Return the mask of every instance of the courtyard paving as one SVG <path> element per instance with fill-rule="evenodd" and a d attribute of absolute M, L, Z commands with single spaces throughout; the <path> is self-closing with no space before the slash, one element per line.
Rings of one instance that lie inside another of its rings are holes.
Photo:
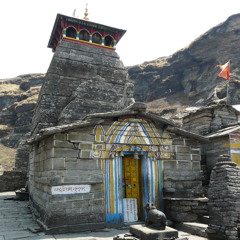
<path fill-rule="evenodd" d="M 114 236 L 123 234 L 128 233 L 128 228 L 126 227 L 122 229 L 104 229 L 100 231 L 96 232 L 88 232 L 69 234 L 46 235 L 42 232 L 38 232 L 34 233 L 30 230 L 39 229 L 38 224 L 32 219 L 32 215 L 28 206 L 28 201 L 16 201 L 12 199 L 16 197 L 14 192 L 2 192 L 0 195 L 0 240 L 14 240 L 18 239 L 27 240 L 36 240 L 40 239 L 49 240 L 112 240 Z M 204 238 L 188 234 L 189 233 L 179 232 L 180 237 L 186 237 L 190 240 L 207 240 Z"/>

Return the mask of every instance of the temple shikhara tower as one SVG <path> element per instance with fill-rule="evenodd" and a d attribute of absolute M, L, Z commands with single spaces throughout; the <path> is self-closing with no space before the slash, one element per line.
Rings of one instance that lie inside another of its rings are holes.
<path fill-rule="evenodd" d="M 45 81 L 41 91 L 39 99 L 33 120 L 32 133 L 37 133 L 40 129 L 66 123 L 70 123 L 74 121 L 83 118 L 87 113 L 103 112 L 117 109 L 117 103 L 121 98 L 127 78 L 127 71 L 115 50 L 117 44 L 126 31 L 85 20 L 75 18 L 59 14 L 57 14 L 48 45 L 54 53 L 51 63 L 47 72 Z M 87 18 L 87 12 L 84 17 Z"/>

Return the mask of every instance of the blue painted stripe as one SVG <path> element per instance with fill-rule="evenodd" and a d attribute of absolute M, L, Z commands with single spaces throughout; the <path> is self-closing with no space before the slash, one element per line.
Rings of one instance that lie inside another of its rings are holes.
<path fill-rule="evenodd" d="M 150 202 L 152 202 L 151 195 L 151 180 L 150 176 L 151 178 L 150 174 L 151 176 L 150 167 L 150 159 L 148 156 L 147 161 L 147 174 L 148 188 L 148 202 L 152 203 Z"/>
<path fill-rule="evenodd" d="M 152 200 L 150 200 L 154 203 L 155 203 L 155 199 L 154 195 L 155 197 L 154 186 L 155 183 L 154 178 L 153 166 L 154 162 L 153 164 L 153 159 L 151 156 L 149 164 L 150 164 L 150 166 L 151 174 L 150 172 L 151 176 L 150 175 L 151 179 L 151 194 Z"/>
<path fill-rule="evenodd" d="M 164 207 L 163 196 L 163 186 L 162 179 L 163 181 L 162 174 L 162 161 L 160 160 L 158 160 L 158 166 L 159 170 L 158 168 L 159 178 L 159 196 L 160 210 L 163 211 L 164 211 Z"/>
<path fill-rule="evenodd" d="M 123 214 L 106 214 L 106 223 L 109 224 L 119 224 L 123 223 Z"/>
<path fill-rule="evenodd" d="M 121 213 L 124 213 L 123 197 L 123 174 L 122 161 L 122 157 L 119 157 L 119 161 L 120 167 L 119 165 L 120 171 L 119 177 L 120 179 L 120 184 L 119 188 L 120 186 L 119 190 L 121 202 Z"/>
<path fill-rule="evenodd" d="M 147 130 L 145 125 L 141 122 L 140 124 L 142 128 L 144 133 L 147 137 L 151 145 L 152 143 L 153 145 L 153 142 L 149 133 Z M 148 126 L 150 127 L 149 123 Z"/>
<path fill-rule="evenodd" d="M 143 202 L 144 200 L 143 205 L 145 206 L 148 201 L 148 193 L 147 178 L 147 167 L 146 163 L 147 159 L 147 153 L 144 153 L 143 160 L 143 187 L 144 185 L 143 189 L 144 191 Z"/>
<path fill-rule="evenodd" d="M 114 182 L 115 186 L 114 184 L 115 198 L 115 213 L 118 213 L 118 181 L 117 166 L 117 160 L 116 162 L 117 157 L 114 157 L 114 167 L 113 165 L 114 173 Z"/>
<path fill-rule="evenodd" d="M 116 138 L 115 139 L 114 143 L 119 143 L 119 141 L 121 137 L 124 133 L 125 129 L 128 127 L 131 122 L 127 122 L 127 124 L 126 124 L 120 129 L 118 134 Z"/>
<path fill-rule="evenodd" d="M 105 168 L 106 174 L 105 173 L 106 177 L 106 181 L 105 185 L 106 187 L 105 191 L 106 197 L 106 211 L 108 214 L 110 205 L 109 200 L 109 159 L 107 159 L 105 164 Z"/>

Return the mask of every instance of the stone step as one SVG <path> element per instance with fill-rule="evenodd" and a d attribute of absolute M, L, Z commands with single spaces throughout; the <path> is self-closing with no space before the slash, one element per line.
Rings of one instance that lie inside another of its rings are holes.
<path fill-rule="evenodd" d="M 199 222 L 205 224 L 209 224 L 209 216 L 199 216 Z"/>
<path fill-rule="evenodd" d="M 186 232 L 191 234 L 203 237 L 207 237 L 206 228 L 207 230 L 208 225 L 203 223 L 189 222 L 184 222 L 180 223 L 174 224 L 174 228 L 180 231 Z"/>

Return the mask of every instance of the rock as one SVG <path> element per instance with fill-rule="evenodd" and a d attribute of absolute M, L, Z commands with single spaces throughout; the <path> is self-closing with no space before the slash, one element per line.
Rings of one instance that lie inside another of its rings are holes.
<path fill-rule="evenodd" d="M 225 22 L 214 27 L 195 40 L 188 46 L 182 49 L 170 56 L 159 58 L 155 60 L 134 66 L 128 68 L 129 76 L 135 83 L 135 96 L 136 101 L 150 102 L 162 98 L 175 98 L 175 103 L 180 101 L 183 105 L 183 99 L 174 96 L 177 93 L 181 93 L 189 98 L 188 104 L 193 105 L 198 101 L 198 104 L 203 105 L 210 101 L 222 99 L 226 97 L 226 90 L 228 81 L 222 78 L 218 77 L 219 70 L 216 65 L 226 63 L 230 58 L 231 62 L 231 80 L 229 83 L 229 95 L 228 103 L 235 104 L 239 104 L 240 88 L 240 72 L 239 68 L 240 62 L 239 56 L 240 52 L 238 46 L 240 35 L 240 13 L 229 17 Z M 199 102 L 200 99 L 206 100 Z M 170 104 L 165 107 L 170 107 Z"/>
<path fill-rule="evenodd" d="M 33 113 L 36 103 L 38 94 L 44 78 L 46 76 L 43 74 L 29 74 L 25 75 L 22 75 L 15 78 L 7 79 L 1 79 L 0 82 L 0 145 L 4 145 L 4 147 L 14 148 L 18 148 L 20 144 L 20 141 L 24 139 L 27 132 L 29 132 L 31 128 L 31 124 Z M 16 164 L 15 168 L 19 170 L 27 170 L 28 147 L 25 146 L 17 151 L 16 161 L 21 161 Z"/>
<path fill-rule="evenodd" d="M 128 73 L 135 85 L 134 96 L 137 102 L 146 102 L 149 110 L 171 119 L 176 115 L 175 120 L 180 121 L 182 111 L 189 106 L 201 106 L 211 102 L 218 103 L 222 101 L 226 101 L 227 83 L 229 92 L 228 104 L 238 104 L 240 100 L 240 86 L 239 69 L 240 63 L 238 46 L 240 34 L 240 13 L 229 17 L 226 21 L 211 29 L 184 48 L 170 56 L 164 57 L 139 65 L 128 67 Z M 39 124 L 39 129 L 46 127 L 44 123 L 46 117 L 49 117 L 53 124 L 67 123 L 78 119 L 82 116 L 79 112 L 86 114 L 98 111 L 108 111 L 117 108 L 117 101 L 121 98 L 126 78 L 126 71 L 116 53 L 106 58 L 105 62 L 98 63 L 107 65 L 102 71 L 98 71 L 98 67 L 91 61 L 91 55 L 85 54 L 81 57 L 77 54 L 79 50 L 75 49 L 69 56 L 68 60 L 55 59 L 51 65 L 47 78 L 53 80 L 54 84 L 45 84 L 43 88 L 41 107 L 36 112 L 43 111 L 43 114 L 37 114 L 34 120 L 35 124 L 38 120 L 42 119 Z M 0 124 L 8 127 L 1 133 L 0 144 L 17 148 L 22 137 L 30 130 L 33 113 L 39 92 L 46 74 L 26 74 L 13 78 L 0 80 Z M 231 82 L 218 77 L 219 69 L 214 66 L 218 64 L 223 64 L 230 59 L 231 61 Z M 79 78 L 78 69 L 80 65 L 71 60 L 74 56 L 84 61 L 79 69 L 85 73 Z M 112 88 L 114 81 L 118 82 L 119 88 Z M 68 56 L 69 50 L 66 45 L 64 56 Z M 46 89 L 52 92 L 50 98 L 45 93 Z M 53 111 L 52 106 L 57 106 L 58 111 Z M 55 71 L 60 71 L 64 76 L 60 74 L 54 74 Z M 111 72 L 111 65 L 115 70 Z M 71 76 L 73 69 L 75 74 Z M 103 90 L 107 88 L 107 93 Z"/>

